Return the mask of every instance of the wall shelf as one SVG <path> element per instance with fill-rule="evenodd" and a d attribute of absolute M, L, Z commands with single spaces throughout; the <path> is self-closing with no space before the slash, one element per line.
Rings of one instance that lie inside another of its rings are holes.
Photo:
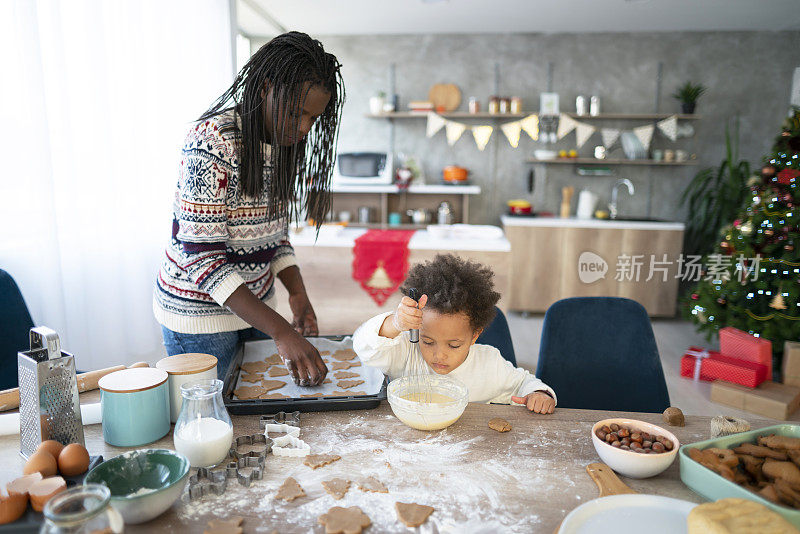
<path fill-rule="evenodd" d="M 675 115 L 680 120 L 698 120 L 702 118 L 700 115 L 690 114 L 660 113 L 655 114 L 641 113 L 627 114 L 629 113 L 603 113 L 594 116 L 588 115 L 579 115 L 575 113 L 564 113 L 575 120 L 661 120 L 666 119 Z"/>
<path fill-rule="evenodd" d="M 634 160 L 622 159 L 604 159 L 604 160 L 592 158 L 560 158 L 549 160 L 541 160 L 533 158 L 525 160 L 529 163 L 554 164 L 570 164 L 593 165 L 635 165 L 666 166 L 688 166 L 697 164 L 695 160 L 684 161 L 682 162 L 672 161 L 670 162 L 647 159 Z"/>
<path fill-rule="evenodd" d="M 662 120 L 675 115 L 680 120 L 699 120 L 703 116 L 692 114 L 654 113 L 606 113 L 593 116 L 589 115 L 580 115 L 568 112 L 564 114 L 576 120 Z M 539 112 L 533 111 L 521 113 L 497 113 L 481 112 L 477 113 L 461 112 L 448 112 L 438 113 L 441 117 L 455 119 L 465 119 L 469 118 L 480 119 L 521 119 Z M 381 119 L 422 119 L 427 118 L 428 112 L 396 112 L 376 114 L 366 114 L 366 118 Z"/>

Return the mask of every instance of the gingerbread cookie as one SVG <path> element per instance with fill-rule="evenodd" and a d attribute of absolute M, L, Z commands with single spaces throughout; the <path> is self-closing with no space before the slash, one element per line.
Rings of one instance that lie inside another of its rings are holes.
<path fill-rule="evenodd" d="M 286 501 L 292 501 L 298 498 L 306 495 L 304 491 L 297 481 L 289 476 L 279 488 L 275 496 L 276 499 L 280 499 Z"/>
<path fill-rule="evenodd" d="M 333 374 L 333 376 L 338 379 L 343 379 L 352 378 L 360 376 L 359 373 L 347 371 L 339 371 Z"/>
<path fill-rule="evenodd" d="M 346 508 L 336 506 L 329 509 L 328 512 L 322 515 L 318 518 L 318 522 L 325 526 L 325 534 L 360 534 L 364 528 L 368 527 L 371 523 L 370 518 L 357 506 Z"/>
<path fill-rule="evenodd" d="M 261 385 L 264 389 L 266 393 L 272 390 L 279 389 L 285 386 L 287 384 L 283 381 L 275 380 L 263 380 Z"/>
<path fill-rule="evenodd" d="M 353 362 L 345 361 L 337 361 L 332 364 L 331 367 L 332 370 L 339 370 L 348 369 L 352 367 L 357 367 L 362 365 L 360 361 Z"/>
<path fill-rule="evenodd" d="M 499 432 L 509 432 L 512 428 L 511 424 L 507 421 L 501 418 L 492 418 L 488 423 L 488 427 Z"/>
<path fill-rule="evenodd" d="M 222 520 L 216 519 L 208 521 L 206 529 L 204 530 L 204 534 L 242 534 L 243 530 L 241 524 L 244 518 L 236 516 L 226 520 Z"/>
<path fill-rule="evenodd" d="M 283 363 L 283 359 L 277 354 L 272 354 L 264 360 L 267 366 L 278 365 Z"/>
<path fill-rule="evenodd" d="M 363 491 L 377 492 L 382 493 L 388 493 L 388 488 L 381 482 L 374 477 L 369 477 L 358 483 L 359 490 L 360 489 Z"/>
<path fill-rule="evenodd" d="M 241 365 L 241 369 L 248 374 L 253 374 L 262 373 L 267 370 L 268 366 L 265 362 L 261 361 L 257 361 L 255 362 L 246 362 Z"/>
<path fill-rule="evenodd" d="M 352 396 L 367 395 L 367 393 L 363 391 L 335 391 L 325 396 Z"/>
<path fill-rule="evenodd" d="M 267 393 L 260 396 L 258 397 L 261 399 L 284 399 L 289 398 L 288 396 L 280 393 Z"/>
<path fill-rule="evenodd" d="M 334 499 L 338 500 L 342 499 L 347 492 L 351 484 L 351 481 L 340 478 L 336 478 L 322 482 L 321 483 L 326 492 L 330 494 Z"/>
<path fill-rule="evenodd" d="M 398 518 L 402 522 L 407 526 L 413 528 L 418 527 L 427 521 L 427 519 L 434 510 L 434 508 L 429 506 L 412 503 L 406 503 L 396 502 L 395 506 Z"/>
<path fill-rule="evenodd" d="M 270 377 L 276 377 L 285 376 L 289 375 L 289 371 L 285 367 L 279 366 L 274 366 L 270 368 L 268 373 Z"/>
<path fill-rule="evenodd" d="M 324 350 L 319 352 L 319 354 L 322 356 L 330 355 L 331 353 L 331 352 L 327 350 Z"/>
<path fill-rule="evenodd" d="M 362 380 L 342 380 L 338 382 L 337 386 L 344 389 L 348 389 L 364 383 L 366 381 Z"/>
<path fill-rule="evenodd" d="M 241 386 L 234 391 L 234 395 L 239 399 L 243 400 L 259 398 L 262 395 L 267 391 L 264 387 L 260 385 L 254 386 Z"/>
<path fill-rule="evenodd" d="M 341 457 L 337 455 L 333 454 L 308 454 L 303 463 L 308 466 L 314 469 L 327 465 L 341 459 Z"/>
<path fill-rule="evenodd" d="M 340 361 L 347 361 L 352 360 L 356 358 L 356 352 L 350 349 L 342 349 L 344 350 L 339 350 L 335 352 L 332 356 L 333 359 Z"/>
<path fill-rule="evenodd" d="M 258 373 L 254 374 L 250 374 L 244 373 L 240 376 L 240 380 L 246 382 L 255 383 L 259 382 L 263 379 L 263 375 Z"/>

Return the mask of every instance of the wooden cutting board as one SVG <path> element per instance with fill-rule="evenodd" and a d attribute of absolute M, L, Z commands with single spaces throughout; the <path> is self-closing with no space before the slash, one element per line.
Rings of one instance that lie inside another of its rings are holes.
<path fill-rule="evenodd" d="M 428 98 L 433 104 L 435 112 L 441 107 L 446 112 L 455 111 L 460 105 L 462 97 L 460 89 L 455 84 L 434 84 L 429 91 Z"/>

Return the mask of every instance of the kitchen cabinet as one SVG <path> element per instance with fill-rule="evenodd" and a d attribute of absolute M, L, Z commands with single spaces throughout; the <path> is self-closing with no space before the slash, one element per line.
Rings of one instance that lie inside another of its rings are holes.
<path fill-rule="evenodd" d="M 508 306 L 510 310 L 525 312 L 544 312 L 551 304 L 563 298 L 585 296 L 614 296 L 630 298 L 642 304 L 651 316 L 670 317 L 675 315 L 678 289 L 678 260 L 681 254 L 684 230 L 684 223 L 625 221 L 608 221 L 548 218 L 518 218 L 503 216 L 502 220 L 505 233 L 511 245 L 511 262 Z M 600 272 L 604 265 L 607 270 L 604 275 L 591 276 L 593 272 Z"/>

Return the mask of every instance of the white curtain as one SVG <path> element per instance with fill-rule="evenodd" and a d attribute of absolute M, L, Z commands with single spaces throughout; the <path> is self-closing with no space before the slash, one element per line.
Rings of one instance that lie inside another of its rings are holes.
<path fill-rule="evenodd" d="M 141 360 L 153 361 L 164 354 L 159 327 L 151 314 L 151 295 L 157 269 L 170 235 L 171 199 L 177 179 L 181 143 L 191 124 L 232 81 L 231 29 L 228 0 L 0 0 L 0 266 L 16 278 L 36 324 L 53 327 L 61 336 L 63 349 L 75 353 L 79 370 L 89 370 Z"/>

